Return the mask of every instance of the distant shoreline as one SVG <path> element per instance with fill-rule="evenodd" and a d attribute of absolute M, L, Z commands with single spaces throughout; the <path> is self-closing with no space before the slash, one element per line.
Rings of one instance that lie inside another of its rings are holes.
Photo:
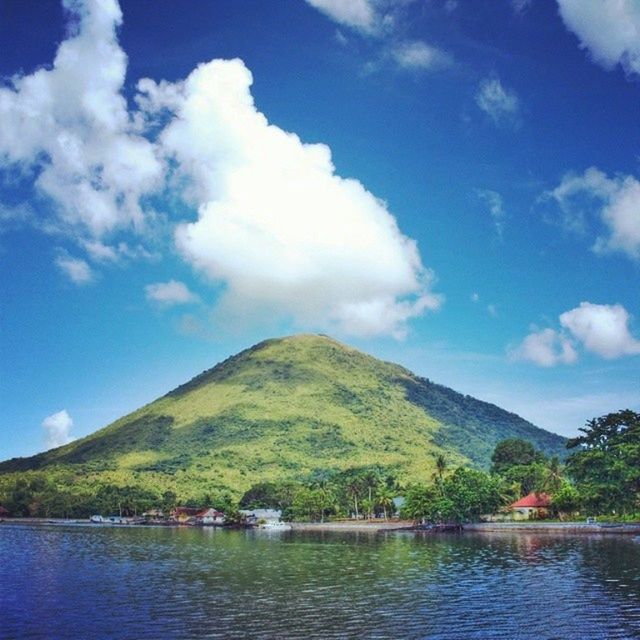
<path fill-rule="evenodd" d="M 503 522 L 501 523 L 476 523 L 463 525 L 463 532 L 474 533 L 526 533 L 588 535 L 598 534 L 605 535 L 617 534 L 622 535 L 640 535 L 640 522 L 632 523 L 611 523 L 589 524 L 582 522 Z M 386 532 L 431 533 L 427 530 L 422 530 L 409 521 L 399 521 L 395 520 L 386 522 L 366 521 L 314 522 L 290 522 L 291 530 L 295 532 L 360 532 L 372 534 Z M 0 523 L 10 525 L 56 525 L 101 527 L 118 527 L 133 528 L 149 526 L 157 529 L 159 525 L 130 524 L 96 524 L 87 519 L 23 518 L 5 518 Z M 185 527 L 177 523 L 162 526 L 167 527 Z"/>

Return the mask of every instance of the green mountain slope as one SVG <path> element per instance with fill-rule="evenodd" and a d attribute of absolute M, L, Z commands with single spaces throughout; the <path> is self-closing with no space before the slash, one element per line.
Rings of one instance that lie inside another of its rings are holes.
<path fill-rule="evenodd" d="M 267 340 L 223 362 L 157 400 L 89 436 L 59 448 L 28 458 L 14 459 L 0 464 L 0 474 L 38 470 L 65 475 L 72 482 L 107 482 L 170 489 L 184 495 L 193 485 L 213 491 L 227 490 L 237 495 L 256 482 L 284 478 L 300 478 L 317 469 L 339 470 L 376 465 L 387 467 L 406 480 L 429 479 L 434 468 L 434 454 L 443 453 L 450 465 L 467 464 L 486 468 L 496 442 L 507 437 L 523 437 L 547 453 L 563 453 L 565 439 L 539 428 L 509 412 L 418 377 L 398 365 L 386 363 L 323 336 L 301 335 L 280 339 Z"/>

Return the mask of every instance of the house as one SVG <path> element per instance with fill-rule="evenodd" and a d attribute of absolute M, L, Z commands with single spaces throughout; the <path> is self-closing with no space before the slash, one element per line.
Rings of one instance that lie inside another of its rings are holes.
<path fill-rule="evenodd" d="M 551 498 L 548 494 L 531 492 L 526 496 L 511 504 L 509 508 L 514 520 L 522 520 L 542 518 L 546 517 L 549 513 L 551 505 Z"/>
<path fill-rule="evenodd" d="M 185 523 L 193 518 L 195 518 L 200 511 L 201 510 L 197 508 L 185 507 L 177 507 L 170 513 L 171 519 L 172 519 L 180 523 Z"/>
<path fill-rule="evenodd" d="M 152 508 L 141 515 L 148 520 L 158 520 L 164 518 L 164 514 L 162 510 L 157 508 Z"/>
<path fill-rule="evenodd" d="M 10 513 L 7 509 L 0 505 L 0 518 L 4 517 L 8 517 L 10 514 Z"/>
<path fill-rule="evenodd" d="M 282 511 L 273 509 L 253 509 L 251 510 L 240 510 L 240 514 L 244 516 L 245 522 L 250 525 L 261 524 L 277 523 L 281 521 Z"/>
<path fill-rule="evenodd" d="M 212 508 L 209 508 L 199 512 L 196 516 L 196 521 L 204 525 L 222 525 L 225 521 L 225 514 Z"/>

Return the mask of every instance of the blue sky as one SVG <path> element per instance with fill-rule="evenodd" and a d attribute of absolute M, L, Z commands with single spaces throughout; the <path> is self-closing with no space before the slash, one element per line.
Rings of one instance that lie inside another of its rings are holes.
<path fill-rule="evenodd" d="M 632 0 L 492 0 L 408 0 L 156 1 L 72 0 L 30 3 L 0 0 L 0 219 L 1 301 L 0 458 L 27 455 L 87 434 L 160 395 L 231 354 L 265 338 L 303 331 L 323 332 L 463 392 L 494 402 L 560 434 L 571 435 L 589 418 L 622 408 L 640 409 L 640 184 L 638 171 L 640 84 L 640 7 Z"/>

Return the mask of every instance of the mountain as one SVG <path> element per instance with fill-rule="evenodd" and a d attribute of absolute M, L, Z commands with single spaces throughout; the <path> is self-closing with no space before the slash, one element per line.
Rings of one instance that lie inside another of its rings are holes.
<path fill-rule="evenodd" d="M 236 495 L 258 481 L 302 477 L 318 469 L 340 470 L 375 465 L 386 467 L 407 481 L 431 478 L 436 454 L 444 454 L 450 466 L 465 464 L 488 468 L 492 451 L 498 440 L 513 437 L 525 438 L 547 454 L 564 453 L 564 439 L 494 405 L 464 395 L 420 377 L 395 364 L 383 362 L 325 336 L 299 335 L 285 338 L 267 340 L 224 361 L 162 397 L 85 438 L 29 458 L 17 458 L 0 464 L 0 474 L 44 470 L 74 482 L 106 482 L 138 485 L 186 493 L 194 485 L 212 490 L 227 490 Z"/>

